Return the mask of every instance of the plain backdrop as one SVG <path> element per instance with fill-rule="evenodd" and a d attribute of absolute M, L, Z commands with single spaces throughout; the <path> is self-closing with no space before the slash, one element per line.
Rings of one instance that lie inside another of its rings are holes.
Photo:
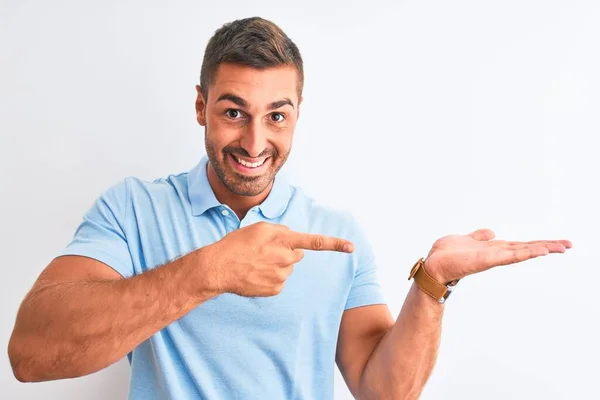
<path fill-rule="evenodd" d="M 19 303 L 43 268 L 70 239 L 84 212 L 104 189 L 131 174 L 149 180 L 190 169 L 204 153 L 203 131 L 196 123 L 194 113 L 195 90 L 206 41 L 220 25 L 236 18 L 259 15 L 278 23 L 300 47 L 305 61 L 306 79 L 304 104 L 287 170 L 295 182 L 321 202 L 351 210 L 368 233 L 378 256 L 382 284 L 393 313 L 398 314 L 410 284 L 407 279 L 410 267 L 440 236 L 488 227 L 504 240 L 571 239 L 575 246 L 570 252 L 499 268 L 463 280 L 447 306 L 438 363 L 421 399 L 436 399 L 600 399 L 597 381 L 600 373 L 599 281 L 598 138 L 600 131 L 600 3 L 594 0 L 414 1 L 227 2 L 106 0 L 101 2 L 2 0 L 0 8 L 0 166 L 2 171 L 0 236 L 2 279 L 0 294 L 0 344 L 7 345 Z M 124 360 L 94 375 L 72 380 L 24 385 L 14 379 L 6 354 L 0 358 L 1 399 L 125 399 L 130 369 Z M 338 372 L 335 379 L 335 399 L 351 398 Z"/>

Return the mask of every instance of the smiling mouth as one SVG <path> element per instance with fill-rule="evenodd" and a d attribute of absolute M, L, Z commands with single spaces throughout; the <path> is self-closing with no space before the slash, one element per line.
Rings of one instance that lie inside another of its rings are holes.
<path fill-rule="evenodd" d="M 261 160 L 254 162 L 250 162 L 232 154 L 231 153 L 232 158 L 239 164 L 247 168 L 253 169 L 254 168 L 258 168 L 264 164 L 266 160 L 267 160 L 271 157 L 267 157 Z"/>

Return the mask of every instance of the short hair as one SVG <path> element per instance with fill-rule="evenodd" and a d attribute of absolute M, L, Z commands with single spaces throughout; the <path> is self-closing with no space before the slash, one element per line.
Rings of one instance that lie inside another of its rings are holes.
<path fill-rule="evenodd" d="M 219 65 L 226 63 L 238 64 L 260 69 L 265 69 L 282 66 L 294 66 L 298 73 L 298 92 L 301 96 L 304 80 L 303 61 L 299 50 L 295 43 L 287 36 L 281 28 L 271 21 L 258 17 L 250 17 L 229 22 L 220 27 L 209 40 L 205 50 L 200 76 L 200 86 L 203 96 L 207 99 L 209 85 L 213 83 Z"/>

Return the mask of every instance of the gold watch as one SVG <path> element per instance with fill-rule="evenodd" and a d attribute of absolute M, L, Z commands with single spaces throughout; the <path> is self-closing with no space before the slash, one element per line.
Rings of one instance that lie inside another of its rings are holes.
<path fill-rule="evenodd" d="M 459 280 L 455 280 L 445 284 L 437 281 L 427 273 L 424 267 L 424 258 L 420 258 L 415 264 L 411 270 L 408 280 L 413 279 L 422 291 L 440 303 L 445 303 L 455 287 Z"/>

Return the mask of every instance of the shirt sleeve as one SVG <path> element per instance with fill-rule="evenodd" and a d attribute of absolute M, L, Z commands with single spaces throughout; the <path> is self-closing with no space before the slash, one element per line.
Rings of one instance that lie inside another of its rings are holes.
<path fill-rule="evenodd" d="M 124 227 L 127 216 L 127 209 L 129 201 L 129 196 L 126 181 L 122 181 L 103 192 L 96 200 L 92 206 L 84 215 L 83 220 L 77 228 L 70 243 L 60 252 L 58 256 L 74 255 L 92 258 L 109 266 L 125 278 L 130 277 L 134 274 L 132 259 Z"/>
<path fill-rule="evenodd" d="M 378 276 L 378 268 L 373 249 L 362 228 L 356 220 L 352 219 L 352 234 L 354 246 L 353 260 L 354 264 L 354 276 L 351 288 L 346 302 L 345 309 L 349 309 L 368 305 L 381 304 L 386 304 Z"/>

